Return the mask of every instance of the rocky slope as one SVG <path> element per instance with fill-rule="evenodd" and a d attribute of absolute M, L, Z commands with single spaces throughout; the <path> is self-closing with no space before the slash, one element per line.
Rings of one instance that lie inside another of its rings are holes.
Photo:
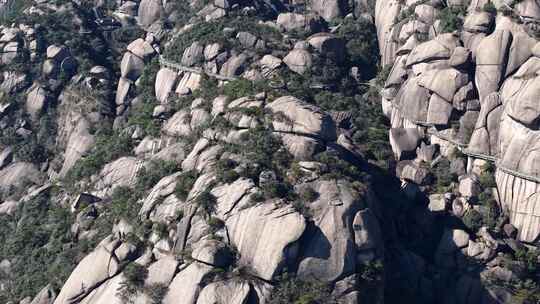
<path fill-rule="evenodd" d="M 58 304 L 71 303 L 272 303 L 533 303 L 539 299 L 538 246 L 540 227 L 537 198 L 535 86 L 537 51 L 536 31 L 540 8 L 534 0 L 497 2 L 481 1 L 327 1 L 295 2 L 265 1 L 171 1 L 141 0 L 114 3 L 50 1 L 4 3 L 1 31 L 0 134 L 0 267 L 0 301 L 8 303 Z"/>

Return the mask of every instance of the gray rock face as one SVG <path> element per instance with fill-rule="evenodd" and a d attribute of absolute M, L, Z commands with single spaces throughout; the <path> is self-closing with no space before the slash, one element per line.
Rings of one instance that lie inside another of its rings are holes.
<path fill-rule="evenodd" d="M 299 277 L 308 278 L 316 277 L 321 280 L 332 282 L 354 273 L 357 263 L 369 255 L 373 258 L 380 254 L 380 232 L 376 218 L 369 215 L 367 209 L 359 211 L 371 203 L 369 195 L 360 191 L 347 182 L 342 180 L 336 181 L 324 181 L 312 183 L 315 190 L 321 196 L 308 206 L 313 214 L 313 223 L 308 224 L 301 246 L 301 252 L 298 273 Z"/>
<path fill-rule="evenodd" d="M 467 84 L 469 80 L 468 75 L 452 68 L 450 69 L 435 69 L 424 72 L 418 79 L 418 85 L 423 87 L 436 94 L 451 104 L 455 94 L 459 89 Z"/>
<path fill-rule="evenodd" d="M 118 107 L 119 106 L 127 104 L 128 100 L 128 96 L 130 92 L 130 90 L 133 86 L 133 82 L 125 77 L 121 77 L 119 80 L 115 99 L 115 103 Z"/>
<path fill-rule="evenodd" d="M 477 122 L 468 147 L 469 151 L 483 155 L 498 157 L 500 154 L 498 145 L 499 139 L 499 130 L 501 117 L 503 110 L 502 103 L 498 94 L 497 93 L 493 93 L 484 98 Z"/>
<path fill-rule="evenodd" d="M 388 1 L 376 1 L 375 14 L 375 23 L 377 30 L 377 35 L 379 42 L 379 47 L 381 55 L 381 63 L 385 66 L 394 62 L 396 52 L 399 47 L 397 42 L 392 38 L 393 34 L 394 20 L 399 14 L 402 7 L 400 0 L 390 0 Z"/>
<path fill-rule="evenodd" d="M 57 304 L 64 304 L 77 303 L 103 282 L 115 275 L 120 271 L 120 261 L 114 253 L 116 249 L 120 247 L 121 242 L 110 237 L 102 241 L 94 251 L 88 255 L 79 263 L 65 283 L 54 303 Z"/>
<path fill-rule="evenodd" d="M 540 93 L 540 77 L 536 77 L 521 82 L 521 87 L 517 90 L 512 90 L 512 86 L 504 89 L 513 91 L 512 97 L 508 97 L 508 93 L 504 95 L 506 103 L 505 110 L 508 115 L 515 120 L 527 126 L 534 128 L 537 123 L 538 117 L 540 117 L 540 108 L 534 98 Z"/>
<path fill-rule="evenodd" d="M 169 118 L 163 125 L 162 129 L 164 133 L 170 136 L 189 136 L 192 132 L 190 124 L 191 117 L 189 112 L 184 110 L 176 112 L 171 118 Z"/>
<path fill-rule="evenodd" d="M 218 43 L 215 43 L 206 45 L 204 50 L 204 54 L 205 60 L 209 61 L 212 60 L 218 56 L 222 49 L 222 46 Z"/>
<path fill-rule="evenodd" d="M 359 261 L 363 263 L 367 263 L 372 261 L 377 258 L 379 258 L 383 255 L 384 246 L 380 224 L 374 212 L 369 208 L 359 211 L 355 216 L 353 223 L 354 236 L 356 247 L 358 254 L 357 256 Z"/>
<path fill-rule="evenodd" d="M 184 51 L 181 62 L 184 65 L 188 66 L 192 66 L 200 62 L 204 57 L 204 46 L 202 45 L 198 42 L 194 42 L 193 44 L 184 50 Z"/>
<path fill-rule="evenodd" d="M 538 155 L 536 148 L 538 144 L 538 133 L 530 130 L 520 125 L 507 116 L 505 116 L 501 125 L 501 130 L 503 130 L 499 135 L 499 140 L 501 147 L 502 154 L 499 166 L 508 169 L 516 171 L 526 175 L 535 176 L 540 176 L 539 168 L 537 167 Z"/>
<path fill-rule="evenodd" d="M 539 184 L 535 182 L 526 180 L 498 170 L 496 176 L 497 187 L 501 196 L 503 207 L 509 210 L 510 221 L 518 230 L 518 239 L 527 242 L 532 242 L 540 237 L 540 225 L 537 224 L 540 219 L 540 214 L 536 211 L 540 203 L 540 191 Z"/>
<path fill-rule="evenodd" d="M 476 33 L 480 32 L 483 33 L 489 32 L 488 31 L 493 22 L 493 18 L 492 15 L 486 12 L 477 12 L 469 15 L 465 18 L 463 27 L 467 32 Z"/>
<path fill-rule="evenodd" d="M 397 96 L 400 113 L 403 117 L 413 122 L 427 122 L 427 117 L 430 97 L 428 89 L 425 88 L 419 85 L 419 77 L 408 79 L 400 89 Z"/>
<path fill-rule="evenodd" d="M 280 137 L 284 145 L 294 158 L 294 159 L 308 161 L 313 159 L 313 155 L 324 150 L 324 146 L 323 142 L 319 139 L 312 138 L 307 136 L 295 135 L 296 134 L 281 133 Z"/>
<path fill-rule="evenodd" d="M 166 68 L 161 68 L 158 72 L 156 76 L 155 89 L 156 97 L 159 102 L 164 103 L 167 101 L 167 98 L 172 91 L 176 84 L 178 76 L 176 72 L 170 69 Z"/>
<path fill-rule="evenodd" d="M 248 32 L 239 32 L 236 37 L 241 45 L 245 47 L 246 48 L 251 48 L 255 47 L 256 44 L 258 39 L 256 36 Z"/>
<path fill-rule="evenodd" d="M 431 95 L 429 102 L 428 111 L 426 119 L 426 124 L 441 125 L 447 125 L 450 119 L 453 108 L 452 104 L 443 98 L 435 93 Z"/>
<path fill-rule="evenodd" d="M 10 94 L 13 94 L 21 91 L 30 85 L 27 74 L 10 71 L 4 71 L 0 78 L 0 91 Z"/>
<path fill-rule="evenodd" d="M 343 13 L 343 9 L 345 4 L 339 0 L 316 0 L 310 2 L 310 9 L 317 13 L 327 21 L 331 21 L 337 17 L 341 17 Z"/>
<path fill-rule="evenodd" d="M 141 38 L 139 38 L 130 43 L 127 47 L 127 50 L 138 57 L 144 59 L 149 59 L 152 55 L 156 54 L 154 49 L 145 39 Z"/>
<path fill-rule="evenodd" d="M 56 293 L 52 287 L 53 286 L 47 285 L 36 295 L 30 304 L 53 304 L 54 301 L 56 297 Z"/>
<path fill-rule="evenodd" d="M 149 286 L 155 284 L 163 284 L 167 285 L 171 282 L 175 275 L 178 267 L 180 263 L 173 257 L 164 257 L 149 265 L 148 270 L 148 275 L 145 284 Z"/>
<path fill-rule="evenodd" d="M 274 131 L 278 132 L 291 133 L 299 135 L 316 137 L 328 141 L 335 141 L 337 138 L 335 125 L 330 115 L 325 113 L 316 107 L 291 96 L 283 96 L 266 105 L 266 108 L 276 115 L 284 116 L 282 118 L 273 120 Z"/>
<path fill-rule="evenodd" d="M 285 30 L 288 31 L 296 29 L 305 27 L 307 20 L 307 16 L 302 14 L 292 13 L 280 13 L 277 18 L 276 23 Z"/>
<path fill-rule="evenodd" d="M 395 154 L 398 159 L 403 159 L 409 154 L 415 152 L 421 137 L 417 129 L 409 128 L 391 128 L 390 131 L 390 143 Z"/>
<path fill-rule="evenodd" d="M 310 36 L 306 41 L 318 52 L 327 56 L 333 57 L 336 61 L 340 62 L 344 59 L 345 53 L 345 42 L 341 39 L 337 37 L 332 34 L 326 33 L 320 33 Z"/>
<path fill-rule="evenodd" d="M 212 283 L 204 287 L 200 294 L 196 303 L 199 304 L 240 304 L 247 303 L 249 294 L 251 289 L 249 284 L 246 282 L 229 280 L 231 281 L 225 281 Z"/>
<path fill-rule="evenodd" d="M 175 91 L 177 94 L 182 95 L 188 95 L 192 92 L 198 89 L 200 86 L 202 75 L 197 73 L 191 73 L 187 72 L 189 73 L 184 73 L 183 77 L 181 78 Z"/>
<path fill-rule="evenodd" d="M 248 58 L 248 56 L 244 54 L 240 54 L 235 56 L 231 56 L 223 65 L 220 70 L 220 75 L 230 77 L 234 77 L 242 73 L 244 68 L 245 68 L 245 64 Z"/>
<path fill-rule="evenodd" d="M 126 52 L 123 57 L 121 64 L 121 76 L 133 81 L 136 81 L 141 74 L 144 68 L 144 61 L 139 57 L 135 55 L 130 52 Z"/>
<path fill-rule="evenodd" d="M 398 163 L 396 170 L 397 175 L 403 180 L 409 181 L 419 185 L 425 185 L 429 180 L 430 173 L 427 169 L 420 166 L 416 162 L 412 161 L 405 160 Z"/>
<path fill-rule="evenodd" d="M 303 233 L 306 226 L 305 219 L 291 207 L 285 206 L 281 207 L 275 202 L 264 202 L 266 203 L 239 211 L 226 220 L 226 226 L 228 230 L 231 241 L 236 247 L 240 254 L 239 265 L 249 265 L 257 276 L 266 280 L 270 280 L 282 270 L 284 266 L 293 261 L 296 257 L 295 243 Z M 287 230 L 286 234 L 280 232 Z"/>
<path fill-rule="evenodd" d="M 48 97 L 46 92 L 43 88 L 39 86 L 35 86 L 27 96 L 26 105 L 26 110 L 35 121 L 44 109 L 47 107 Z"/>
<path fill-rule="evenodd" d="M 23 186 L 26 182 L 30 182 L 32 184 L 36 184 L 41 182 L 43 177 L 41 172 L 39 172 L 37 168 L 33 164 L 24 162 L 15 162 L 0 170 L 0 191 L 6 191 L 10 189 L 10 187 L 18 187 Z"/>
<path fill-rule="evenodd" d="M 101 284 L 96 288 L 91 291 L 87 296 L 78 303 L 83 304 L 105 304 L 103 303 L 112 304 L 122 304 L 123 302 L 118 295 L 118 291 L 126 280 L 123 274 L 119 274 L 109 279 Z"/>
<path fill-rule="evenodd" d="M 95 190 L 93 194 L 99 197 L 104 197 L 110 195 L 117 187 L 124 186 L 130 187 L 135 183 L 137 174 L 143 166 L 143 161 L 139 160 L 134 157 L 123 157 L 106 165 L 96 177 L 97 182 L 94 186 Z"/>
<path fill-rule="evenodd" d="M 286 55 L 283 60 L 288 67 L 293 71 L 299 74 L 303 74 L 311 68 L 312 64 L 312 58 L 311 54 L 307 51 L 302 49 L 294 49 Z"/>
<path fill-rule="evenodd" d="M 512 35 L 509 31 L 501 30 L 497 30 L 482 40 L 479 45 L 476 52 L 476 87 L 478 88 L 480 99 L 481 101 L 486 96 L 498 90 L 505 71 L 505 61 L 507 61 Z"/>
<path fill-rule="evenodd" d="M 163 304 L 196 304 L 197 297 L 201 290 L 201 281 L 209 274 L 212 269 L 210 266 L 197 262 L 193 262 L 179 272 L 174 278 L 170 285 L 167 294 L 163 300 Z"/>
<path fill-rule="evenodd" d="M 407 59 L 406 65 L 410 67 L 411 66 L 418 63 L 444 59 L 450 59 L 453 53 L 455 48 L 459 46 L 459 43 L 456 37 L 451 34 L 443 34 L 438 36 L 434 39 L 424 43 L 420 44 L 413 49 Z"/>
<path fill-rule="evenodd" d="M 142 0 L 139 5 L 138 14 L 138 20 L 140 24 L 144 27 L 148 27 L 149 26 L 160 18 L 163 8 L 160 0 Z"/>
<path fill-rule="evenodd" d="M 205 240 L 198 243 L 196 248 L 192 251 L 192 258 L 200 262 L 217 267 L 224 268 L 228 266 L 232 261 L 232 255 L 228 247 L 223 243 L 219 241 L 213 240 Z"/>
<path fill-rule="evenodd" d="M 146 197 L 143 201 L 142 206 L 139 211 L 139 215 L 143 218 L 147 219 L 152 217 L 152 215 L 156 210 L 156 205 L 162 200 L 170 195 L 174 193 L 174 191 L 178 177 L 182 174 L 179 172 L 174 174 L 167 176 L 163 178 L 151 189 Z"/>
<path fill-rule="evenodd" d="M 205 138 L 201 138 L 195 145 L 192 151 L 187 155 L 185 160 L 182 163 L 182 170 L 196 170 L 200 172 L 209 171 L 215 163 L 222 148 L 218 145 L 212 145 L 210 141 Z"/>
<path fill-rule="evenodd" d="M 474 175 L 464 176 L 459 180 L 459 193 L 464 197 L 465 197 L 469 198 L 478 196 L 479 193 L 480 195 L 481 190 L 481 186 L 477 177 L 473 174 Z"/>
<path fill-rule="evenodd" d="M 236 212 L 246 200 L 248 200 L 249 195 L 255 190 L 255 185 L 251 179 L 244 178 L 240 178 L 229 184 L 223 184 L 212 189 L 211 193 L 215 196 L 217 201 L 216 212 L 217 217 L 225 219 Z"/>
<path fill-rule="evenodd" d="M 2 169 L 10 163 L 13 159 L 13 150 L 9 147 L 5 148 L 0 152 L 0 169 Z"/>

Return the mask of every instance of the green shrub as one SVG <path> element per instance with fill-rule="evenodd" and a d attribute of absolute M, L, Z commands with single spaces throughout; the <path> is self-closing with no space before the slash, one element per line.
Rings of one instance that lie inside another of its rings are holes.
<path fill-rule="evenodd" d="M 207 189 L 201 193 L 196 197 L 194 202 L 207 217 L 208 218 L 210 218 L 213 213 L 215 212 L 217 201 L 215 196 Z"/>
<path fill-rule="evenodd" d="M 246 97 L 255 94 L 253 83 L 246 79 L 242 78 L 237 80 L 227 82 L 223 87 L 223 94 L 229 97 L 233 100 L 237 99 L 241 97 Z"/>
<path fill-rule="evenodd" d="M 479 230 L 483 225 L 483 216 L 477 211 L 473 209 L 469 209 L 464 215 L 462 219 L 463 222 L 466 227 L 475 232 Z"/>
<path fill-rule="evenodd" d="M 24 13 L 22 13 L 25 9 L 33 4 L 32 1 L 26 0 L 16 0 L 7 2 L 0 15 L 0 24 L 5 25 L 9 25 L 17 20 Z"/>
<path fill-rule="evenodd" d="M 281 141 L 275 136 L 271 130 L 267 129 L 263 125 L 250 129 L 241 135 L 242 145 L 229 145 L 226 147 L 229 152 L 240 155 L 246 162 L 246 166 L 240 175 L 257 181 L 260 173 L 266 170 L 271 170 L 278 173 L 278 175 L 283 176 L 290 165 L 292 161 L 292 157 L 282 146 Z"/>
<path fill-rule="evenodd" d="M 62 286 L 82 257 L 95 247 L 95 243 L 88 241 L 75 241 L 75 237 L 71 231 L 71 227 L 75 221 L 75 215 L 52 200 L 50 194 L 44 193 L 20 205 L 13 215 L 0 215 L 0 257 L 11 262 L 10 272 L 2 274 L 2 281 L 7 282 L 0 293 L 0 302 L 5 303 L 12 301 L 16 303 L 28 296 L 33 297 L 46 285 L 50 284 L 57 289 Z"/>
<path fill-rule="evenodd" d="M 234 170 L 237 166 L 236 162 L 230 159 L 221 159 L 217 162 L 216 166 L 216 170 L 217 180 L 222 183 L 231 183 L 238 179 L 241 176 Z"/>
<path fill-rule="evenodd" d="M 480 183 L 484 189 L 493 188 L 497 186 L 496 183 L 494 175 L 495 173 L 495 169 L 494 165 L 490 162 L 486 162 L 482 169 L 482 173 L 479 178 Z"/>
<path fill-rule="evenodd" d="M 319 193 L 312 188 L 310 187 L 306 187 L 302 189 L 299 194 L 300 198 L 303 202 L 309 203 L 313 202 L 319 197 Z"/>
<path fill-rule="evenodd" d="M 463 17 L 466 12 L 464 8 L 447 7 L 440 11 L 439 17 L 441 22 L 440 24 L 442 32 L 444 33 L 457 31 L 461 29 L 463 25 Z"/>
<path fill-rule="evenodd" d="M 382 276 L 384 272 L 384 266 L 382 262 L 377 260 L 378 261 L 369 262 L 365 264 L 363 264 L 360 272 L 360 276 L 364 282 L 379 282 L 382 280 Z"/>
<path fill-rule="evenodd" d="M 207 221 L 207 223 L 210 227 L 210 233 L 212 234 L 225 227 L 225 225 L 224 221 L 216 217 L 210 217 Z"/>
<path fill-rule="evenodd" d="M 257 203 L 258 202 L 263 202 L 265 199 L 263 192 L 258 191 L 260 192 L 255 192 L 251 197 L 251 199 L 252 201 Z"/>
<path fill-rule="evenodd" d="M 123 273 L 125 280 L 121 282 L 117 294 L 123 301 L 125 303 L 134 303 L 134 300 L 137 294 L 144 292 L 144 283 L 148 275 L 148 270 L 143 266 L 139 264 L 135 263 L 130 263 L 123 269 Z"/>
<path fill-rule="evenodd" d="M 187 171 L 181 174 L 178 178 L 177 183 L 175 187 L 175 194 L 178 199 L 182 200 L 186 200 L 198 176 L 197 172 L 193 170 L 189 171 Z"/>
<path fill-rule="evenodd" d="M 137 193 L 132 189 L 128 187 L 123 186 L 121 187 L 116 187 L 113 192 L 111 196 L 111 201 L 108 207 L 113 221 L 124 219 L 130 222 L 136 219 L 140 206 L 137 202 L 138 199 L 141 198 L 142 193 Z"/>
<path fill-rule="evenodd" d="M 353 180 L 365 180 L 366 176 L 365 173 L 360 171 L 358 167 L 336 156 L 329 152 L 324 152 L 319 154 L 315 157 L 317 161 L 322 163 L 326 165 L 327 172 L 321 177 L 326 180 L 347 178 Z"/>
<path fill-rule="evenodd" d="M 153 118 L 153 110 L 158 104 L 155 93 L 155 81 L 157 73 L 160 68 L 159 62 L 157 58 L 153 58 L 148 64 L 146 64 L 142 74 L 138 81 L 137 94 L 141 101 L 129 110 L 127 124 L 129 126 L 138 126 L 143 129 L 144 135 L 155 137 L 158 137 L 160 133 L 160 120 Z"/>
<path fill-rule="evenodd" d="M 540 255 L 540 251 L 538 250 L 528 249 L 530 250 L 519 250 L 515 252 L 515 256 L 518 261 L 524 264 L 526 270 L 529 275 L 536 275 L 539 271 L 540 273 L 540 266 L 538 262 L 539 257 Z"/>
<path fill-rule="evenodd" d="M 494 4 L 490 2 L 486 2 L 482 8 L 483 11 L 494 15 L 497 14 L 497 10 Z"/>
<path fill-rule="evenodd" d="M 346 18 L 337 31 L 337 36 L 344 39 L 346 42 L 346 52 L 348 57 L 349 65 L 359 67 L 362 73 L 362 79 L 372 79 L 377 71 L 376 68 L 379 61 L 379 52 L 376 34 L 376 30 L 372 22 L 367 21 L 367 19 L 363 18 L 353 19 L 355 18 Z"/>
<path fill-rule="evenodd" d="M 260 24 L 257 18 L 230 14 L 229 16 L 208 22 L 201 22 L 195 23 L 193 27 L 185 33 L 175 37 L 172 44 L 166 48 L 164 54 L 166 58 L 173 61 L 180 62 L 183 55 L 184 50 L 196 41 L 203 45 L 214 43 L 220 43 L 226 50 L 235 47 L 241 50 L 241 46 L 236 43 L 236 39 L 229 37 L 224 33 L 223 29 L 227 27 L 239 30 L 245 30 L 258 37 L 266 41 L 281 41 L 281 35 L 279 31 L 267 25 Z"/>
<path fill-rule="evenodd" d="M 160 131 L 160 122 L 153 117 L 153 111 L 157 103 L 153 101 L 147 102 L 143 102 L 133 106 L 128 117 L 127 126 L 140 126 L 144 133 L 144 135 L 155 137 L 159 137 Z"/>
<path fill-rule="evenodd" d="M 296 194 L 293 189 L 292 185 L 286 182 L 274 181 L 276 182 L 271 182 L 263 186 L 262 188 L 265 198 L 269 199 L 276 198 L 282 198 L 287 200 L 292 201 L 296 199 Z"/>
<path fill-rule="evenodd" d="M 164 238 L 168 236 L 168 228 L 166 224 L 160 222 L 158 223 L 154 223 L 152 227 L 153 232 L 161 238 Z"/>
<path fill-rule="evenodd" d="M 498 205 L 498 203 L 492 198 L 489 199 L 481 202 L 485 207 L 485 208 L 483 212 L 483 217 L 482 221 L 486 226 L 492 230 L 494 230 L 498 224 L 498 220 L 500 213 Z"/>
<path fill-rule="evenodd" d="M 136 286 L 141 287 L 146 279 L 148 274 L 148 272 L 145 266 L 135 263 L 130 263 L 124 268 L 123 273 L 123 274 L 127 282 Z"/>
<path fill-rule="evenodd" d="M 218 86 L 218 81 L 214 78 L 210 78 L 205 74 L 201 76 L 200 87 L 193 92 L 193 98 L 202 98 L 207 101 L 211 101 L 216 97 L 218 96 L 220 92 Z"/>
<path fill-rule="evenodd" d="M 178 170 L 179 170 L 178 165 L 173 161 L 156 160 L 152 160 L 147 166 L 142 168 L 138 173 L 137 179 L 135 187 L 136 191 L 143 192 L 151 188 L 161 180 L 162 178 L 172 174 Z"/>
<path fill-rule="evenodd" d="M 441 160 L 443 161 L 438 162 L 436 166 L 434 167 L 433 174 L 435 178 L 435 193 L 444 193 L 450 191 L 452 182 L 457 181 L 457 176 L 450 171 L 450 162 L 446 159 Z"/>
<path fill-rule="evenodd" d="M 279 279 L 278 284 L 273 290 L 268 304 L 337 304 L 336 300 L 331 295 L 329 286 L 324 283 L 316 281 L 303 281 L 297 278 L 285 276 Z"/>
<path fill-rule="evenodd" d="M 167 293 L 169 288 L 168 285 L 161 283 L 155 283 L 149 285 L 145 287 L 145 292 L 148 297 L 149 297 L 150 301 L 151 304 L 162 304 L 162 302 Z"/>

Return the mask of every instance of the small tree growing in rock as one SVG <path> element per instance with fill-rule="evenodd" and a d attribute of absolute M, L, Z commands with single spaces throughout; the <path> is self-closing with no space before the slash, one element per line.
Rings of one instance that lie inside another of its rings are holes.
<path fill-rule="evenodd" d="M 118 291 L 117 296 L 121 298 L 124 303 L 134 303 L 134 298 L 139 292 L 143 292 L 144 283 L 148 275 L 147 269 L 143 266 L 135 263 L 131 263 L 124 268 L 123 273 L 125 280 L 119 284 L 121 285 Z"/>

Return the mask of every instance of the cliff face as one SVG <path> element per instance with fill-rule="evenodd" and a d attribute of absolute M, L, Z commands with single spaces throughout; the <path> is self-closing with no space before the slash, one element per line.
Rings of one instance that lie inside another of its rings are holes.
<path fill-rule="evenodd" d="M 29 2 L 18 12 L 9 3 L 2 30 L 2 121 L 0 174 L 2 238 L 8 244 L 0 251 L 2 271 L 0 300 L 25 303 L 286 303 L 302 301 L 356 303 L 362 298 L 382 302 L 384 244 L 380 224 L 383 213 L 368 172 L 358 137 L 372 136 L 357 126 L 378 118 L 360 110 L 379 111 L 374 99 L 360 107 L 366 89 L 359 84 L 372 78 L 377 68 L 377 41 L 369 17 L 350 16 L 329 28 L 329 22 L 354 10 L 364 14 L 374 3 L 347 4 L 329 1 L 293 4 L 267 1 L 166 2 L 145 0 L 125 3 Z"/>
<path fill-rule="evenodd" d="M 383 94 L 383 105 L 386 109 L 396 135 L 400 129 L 415 129 L 431 142 L 441 140 L 447 145 L 455 146 L 468 157 L 468 171 L 472 172 L 475 163 L 480 163 L 486 160 L 496 166 L 498 198 L 502 208 L 508 212 L 510 223 L 518 229 L 519 239 L 533 244 L 538 238 L 539 232 L 536 193 L 538 181 L 538 162 L 535 150 L 538 112 L 534 101 L 538 93 L 535 89 L 537 53 L 536 28 L 538 5 L 535 1 L 522 1 L 516 4 L 494 3 L 474 1 L 466 6 L 461 2 L 446 9 L 434 3 L 416 2 L 402 6 L 401 11 L 415 12 L 384 32 L 393 33 L 392 39 L 387 39 L 388 35 L 379 35 L 381 49 L 398 47 Z M 411 152 L 418 147 L 402 134 L 394 139 L 394 152 L 401 154 L 404 146 Z M 463 19 L 461 28 L 452 28 L 449 18 Z M 452 8 L 462 16 L 449 16 Z M 384 20 L 379 18 L 380 28 L 386 28 Z M 445 19 L 434 19 L 441 14 Z"/>
<path fill-rule="evenodd" d="M 538 244 L 540 231 L 539 172 L 536 157 L 538 113 L 536 83 L 540 50 L 536 38 L 540 9 L 536 1 L 307 1 L 168 1 L 145 0 L 113 3 L 52 1 L 8 2 L 2 7 L 0 101 L 0 241 L 0 301 L 11 303 L 56 304 L 78 303 L 293 304 L 420 303 L 532 303 L 539 298 Z"/>
<path fill-rule="evenodd" d="M 452 213 L 470 229 L 463 235 L 468 241 L 459 246 L 465 257 L 482 260 L 500 250 L 494 243 L 507 237 L 514 238 L 532 247 L 537 246 L 540 235 L 538 189 L 539 178 L 536 152 L 538 127 L 537 92 L 535 87 L 538 40 L 539 5 L 538 1 L 448 1 L 447 5 L 440 1 L 381 1 L 375 14 L 378 28 L 382 61 L 388 63 L 389 71 L 381 94 L 384 112 L 391 121 L 390 142 L 398 162 L 396 173 L 409 188 L 418 185 L 423 193 L 445 193 L 429 195 L 429 209 Z M 459 279 L 456 290 L 469 289 L 469 295 L 463 298 L 457 297 L 454 301 L 472 303 L 485 298 L 469 272 L 468 276 Z M 459 269 L 459 262 L 449 260 L 440 246 L 434 263 L 449 269 Z M 497 276 L 495 272 L 508 271 L 505 267 L 491 268 L 496 263 L 490 262 L 480 274 L 481 282 Z M 431 171 L 437 188 L 433 189 L 424 177 Z M 510 301 L 499 293 L 496 302 Z M 488 294 L 497 293 L 487 284 Z M 518 248 L 504 240 L 515 252 Z M 500 214 L 493 219 L 488 219 L 494 214 Z M 454 229 L 453 240 L 457 237 Z"/>

